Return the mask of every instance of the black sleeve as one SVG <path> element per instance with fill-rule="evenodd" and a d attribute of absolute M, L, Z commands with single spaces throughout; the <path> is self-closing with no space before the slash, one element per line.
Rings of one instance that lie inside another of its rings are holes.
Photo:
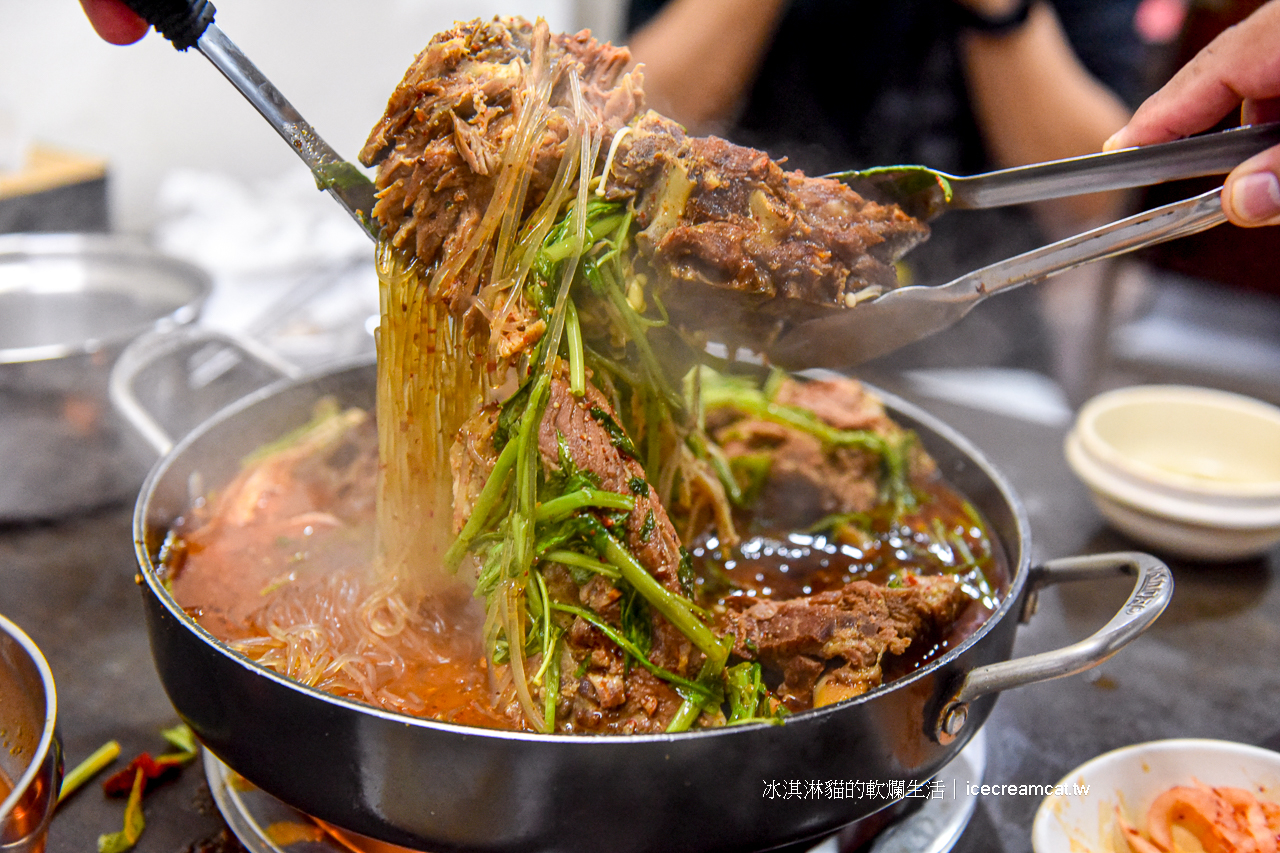
<path fill-rule="evenodd" d="M 628 0 L 626 7 L 626 12 L 624 25 L 626 34 L 630 34 L 639 29 L 658 13 L 668 0 Z"/>
<path fill-rule="evenodd" d="M 1087 69 L 1131 106 L 1136 106 L 1146 94 L 1143 90 L 1143 72 L 1148 55 L 1134 25 L 1139 0 L 1052 0 L 1071 46 Z"/>

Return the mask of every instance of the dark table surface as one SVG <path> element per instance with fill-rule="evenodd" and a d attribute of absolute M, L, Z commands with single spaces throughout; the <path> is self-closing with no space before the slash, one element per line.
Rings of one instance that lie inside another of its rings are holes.
<path fill-rule="evenodd" d="M 1093 756 L 1126 744 L 1169 737 L 1207 737 L 1280 747 L 1280 665 L 1280 590 L 1273 580 L 1280 568 L 1280 550 L 1265 558 L 1228 564 L 1200 565 L 1170 561 L 1176 581 L 1173 603 L 1152 629 L 1112 659 L 1087 674 L 1019 689 L 1001 696 L 987 724 L 986 782 L 1048 784 Z M 0 526 L 0 611 L 21 626 L 45 652 L 57 682 L 60 729 L 69 768 L 109 739 L 120 741 L 123 754 L 116 767 L 136 753 L 166 751 L 159 731 L 178 722 L 154 672 L 145 629 L 131 535 L 131 506 L 116 505 L 61 521 Z M 1011 482 L 1025 504 L 1030 519 L 1035 560 L 1089 552 L 1132 549 L 1134 544 L 1106 527 L 1066 465 L 1061 450 L 1065 429 L 916 396 L 890 376 L 876 378 L 953 425 L 982 449 Z M 1058 586 L 1044 593 L 1037 616 L 1018 629 L 1016 656 L 1059 647 L 1084 637 L 1107 621 L 1127 595 L 1126 581 Z M 146 828 L 136 850 L 174 853 L 218 836 L 224 829 L 196 764 L 146 797 Z M 1026 851 L 1038 797 L 992 796 L 981 798 L 957 851 Z M 94 783 L 63 804 L 53 821 L 48 846 L 54 853 L 95 850 L 98 835 L 121 828 L 124 801 L 106 799 Z"/>

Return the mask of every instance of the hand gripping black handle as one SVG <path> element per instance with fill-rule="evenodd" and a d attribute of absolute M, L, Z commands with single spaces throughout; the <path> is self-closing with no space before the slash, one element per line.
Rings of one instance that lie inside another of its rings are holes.
<path fill-rule="evenodd" d="M 179 51 L 194 46 L 209 24 L 213 22 L 216 10 L 213 4 L 207 0 L 122 0 L 126 5 L 143 18 L 174 45 Z"/>

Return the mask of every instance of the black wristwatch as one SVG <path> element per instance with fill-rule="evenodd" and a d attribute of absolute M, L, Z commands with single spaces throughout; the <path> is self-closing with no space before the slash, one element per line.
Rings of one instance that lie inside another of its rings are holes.
<path fill-rule="evenodd" d="M 1009 33 L 1021 27 L 1028 19 L 1032 7 L 1037 0 L 1020 0 L 1014 9 L 1007 13 L 999 16 L 986 16 L 975 12 L 967 6 L 956 0 L 952 5 L 956 12 L 960 28 L 989 35 L 1001 35 Z"/>

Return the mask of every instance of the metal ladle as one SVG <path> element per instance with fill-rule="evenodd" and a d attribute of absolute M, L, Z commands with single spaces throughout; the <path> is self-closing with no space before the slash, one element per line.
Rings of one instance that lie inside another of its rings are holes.
<path fill-rule="evenodd" d="M 371 216 L 377 189 L 358 167 L 342 158 L 312 127 L 266 77 L 213 23 L 216 8 L 207 0 L 122 0 L 134 11 L 170 41 L 180 52 L 193 47 L 209 59 L 279 134 L 308 166 L 319 188 L 329 193 L 372 238 L 376 239 L 378 229 Z"/>

